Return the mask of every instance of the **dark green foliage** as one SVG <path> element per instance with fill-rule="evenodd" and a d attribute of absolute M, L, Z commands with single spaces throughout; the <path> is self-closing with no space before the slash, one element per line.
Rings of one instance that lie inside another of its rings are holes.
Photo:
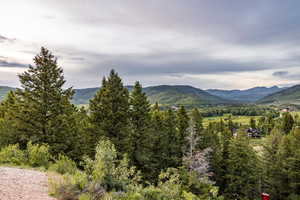
<path fill-rule="evenodd" d="M 5 125 L 9 133 L 11 127 L 16 135 L 21 148 L 25 148 L 28 141 L 32 141 L 34 143 L 44 143 L 49 144 L 51 152 L 56 156 L 59 152 L 63 152 L 74 158 L 78 155 L 76 152 L 76 144 L 78 137 L 76 130 L 76 123 L 74 118 L 75 108 L 70 102 L 73 92 L 72 88 L 62 89 L 65 82 L 62 68 L 58 67 L 56 59 L 47 49 L 41 47 L 41 53 L 34 58 L 35 67 L 30 65 L 28 70 L 18 76 L 19 77 L 22 89 L 17 89 L 15 93 L 15 97 L 11 94 L 6 103 L 10 104 L 13 109 L 7 112 L 5 117 L 7 120 Z M 15 112 L 11 112 L 14 108 Z"/>
<path fill-rule="evenodd" d="M 177 143 L 177 150 L 179 157 L 183 157 L 183 154 L 186 150 L 187 152 L 187 140 L 189 124 L 189 117 L 184 107 L 182 106 L 180 106 L 180 107 L 176 113 L 176 119 L 177 137 L 176 135 Z"/>
<path fill-rule="evenodd" d="M 273 117 L 277 117 L 279 116 L 279 112 L 270 107 L 266 106 L 253 106 L 241 105 L 237 105 L 235 106 L 225 106 L 209 107 L 201 110 L 201 114 L 204 118 L 205 117 L 222 116 L 226 114 L 229 114 L 235 116 L 255 116 L 270 115 Z"/>
<path fill-rule="evenodd" d="M 249 144 L 248 139 L 243 136 L 231 140 L 228 147 L 228 158 L 226 162 L 227 166 L 225 177 L 226 177 L 226 187 L 224 191 L 224 195 L 230 199 L 247 199 L 251 200 L 257 198 L 259 195 L 259 176 L 260 178 L 258 167 L 258 159 L 255 152 Z"/>
<path fill-rule="evenodd" d="M 285 133 L 288 134 L 292 129 L 295 122 L 294 121 L 293 116 L 289 113 L 285 113 L 283 116 L 282 128 Z"/>
<path fill-rule="evenodd" d="M 212 148 L 211 162 L 212 164 L 212 170 L 215 174 L 214 179 L 215 180 L 217 185 L 219 186 L 221 191 L 225 191 L 227 187 L 228 183 L 228 179 L 226 175 L 228 174 L 228 164 L 227 164 L 229 157 L 229 148 L 230 140 L 232 139 L 232 135 L 230 130 L 226 129 L 219 134 L 218 140 L 216 140 L 216 143 L 211 146 Z"/>
<path fill-rule="evenodd" d="M 271 195 L 272 199 L 276 199 L 277 194 L 281 193 L 280 192 L 280 183 L 278 178 L 279 178 L 281 170 L 279 167 L 279 156 L 278 158 L 280 145 L 283 136 L 279 129 L 274 129 L 271 134 L 267 137 L 267 141 L 265 145 L 263 147 L 263 167 L 264 171 L 262 183 L 263 185 L 263 191 L 267 192 Z"/>
<path fill-rule="evenodd" d="M 287 199 L 288 196 L 300 196 L 300 167 L 299 169 L 300 161 L 299 153 L 300 143 L 300 128 L 296 128 L 288 135 L 281 136 L 282 140 L 274 135 L 273 137 L 274 139 L 278 138 L 276 141 L 276 147 L 272 157 L 274 161 L 271 166 L 265 166 L 266 170 L 267 170 L 266 177 L 268 189 L 267 189 L 271 194 L 273 199 L 278 200 L 282 200 Z M 263 158 L 268 159 L 269 154 L 266 154 Z M 278 145 L 278 141 L 280 142 Z"/>
<path fill-rule="evenodd" d="M 254 118 L 250 118 L 250 126 L 252 129 L 256 129 L 256 120 Z"/>
<path fill-rule="evenodd" d="M 0 103 L 0 148 L 5 146 L 9 144 L 15 144 L 22 140 L 22 134 L 18 134 L 16 130 L 17 122 L 16 118 L 16 114 L 19 112 L 20 108 L 17 97 L 13 91 L 9 92 L 5 100 Z"/>
<path fill-rule="evenodd" d="M 142 87 L 139 82 L 136 82 L 134 87 L 130 96 L 130 109 L 129 113 L 131 125 L 130 131 L 129 142 L 129 149 L 128 154 L 130 159 L 133 163 L 138 169 L 142 169 L 144 165 L 148 164 L 150 159 L 149 155 L 151 146 L 149 146 L 150 140 L 148 139 L 152 137 L 150 126 L 151 126 L 150 103 L 148 102 L 146 94 L 142 91 Z"/>
<path fill-rule="evenodd" d="M 113 143 L 120 154 L 126 153 L 128 149 L 129 129 L 129 94 L 128 90 L 124 87 L 121 79 L 116 72 L 112 70 L 108 78 L 103 78 L 102 85 L 101 89 L 97 93 L 94 98 L 90 102 L 90 120 L 92 127 L 93 134 L 95 135 L 94 142 L 97 143 L 101 137 L 105 137 L 110 139 Z"/>
<path fill-rule="evenodd" d="M 176 119 L 175 112 L 171 109 L 169 108 L 164 114 L 164 129 L 161 136 L 161 153 L 162 165 L 163 169 L 165 169 L 171 167 L 176 167 L 180 165 L 181 161 L 182 158 L 178 156 L 177 151 L 178 149 L 177 144 L 177 140 Z"/>

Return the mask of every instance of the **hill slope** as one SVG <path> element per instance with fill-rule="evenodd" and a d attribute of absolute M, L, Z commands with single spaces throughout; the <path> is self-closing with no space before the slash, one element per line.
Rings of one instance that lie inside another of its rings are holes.
<path fill-rule="evenodd" d="M 223 90 L 213 89 L 205 90 L 209 93 L 213 95 L 218 96 L 225 99 L 238 101 L 243 102 L 255 102 L 271 94 L 281 91 L 286 88 L 280 88 L 276 86 L 274 86 L 269 88 L 267 87 L 255 87 L 250 89 L 244 90 Z"/>
<path fill-rule="evenodd" d="M 147 95 L 151 103 L 157 102 L 164 105 L 177 105 L 179 104 L 188 106 L 197 105 L 208 105 L 213 104 L 211 105 L 222 104 L 228 104 L 228 101 L 210 94 L 207 92 L 200 89 L 189 86 L 177 85 L 173 86 L 165 85 L 161 85 L 159 86 L 154 86 L 143 88 L 143 90 Z M 91 98 L 95 95 L 99 88 L 90 88 L 86 89 L 75 89 L 76 92 L 72 101 L 76 104 L 87 104 Z M 133 86 L 127 86 L 128 89 L 131 90 Z"/>
<path fill-rule="evenodd" d="M 8 93 L 9 91 L 14 90 L 15 90 L 15 88 L 4 86 L 0 86 L 0 101 L 3 100 Z"/>
<path fill-rule="evenodd" d="M 164 85 L 160 85 L 162 86 L 156 86 L 144 88 L 144 90 L 148 97 L 151 103 L 153 103 L 157 102 L 161 104 L 170 105 L 178 105 L 178 104 L 190 106 L 193 105 L 204 105 L 227 104 L 230 102 L 219 97 L 214 96 L 203 90 L 189 86 L 178 85 L 172 86 Z"/>
<path fill-rule="evenodd" d="M 268 104 L 266 103 L 275 104 L 273 103 L 280 104 L 300 104 L 300 85 L 296 85 L 292 87 L 291 87 L 267 96 L 265 97 L 259 101 L 257 102 L 259 103 Z"/>

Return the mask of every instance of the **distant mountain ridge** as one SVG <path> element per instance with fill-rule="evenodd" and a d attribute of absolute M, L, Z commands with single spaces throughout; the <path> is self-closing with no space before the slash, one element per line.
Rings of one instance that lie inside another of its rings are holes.
<path fill-rule="evenodd" d="M 150 103 L 158 102 L 159 104 L 168 105 L 184 105 L 189 106 L 208 105 L 225 104 L 229 104 L 229 101 L 216 96 L 212 95 L 205 91 L 191 86 L 181 85 L 161 85 L 157 86 L 152 86 L 143 88 L 143 90 L 147 95 Z M 76 104 L 87 104 L 91 98 L 95 95 L 99 88 L 89 88 L 85 89 L 76 89 L 73 102 Z M 126 86 L 127 90 L 131 91 L 133 87 L 131 86 Z"/>
<path fill-rule="evenodd" d="M 276 86 L 270 87 L 257 87 L 246 90 L 224 90 L 212 89 L 204 90 L 196 88 L 191 86 L 185 85 L 160 85 L 156 86 L 152 86 L 143 88 L 143 90 L 147 95 L 150 102 L 153 103 L 157 102 L 164 105 L 183 105 L 188 106 L 211 105 L 229 104 L 242 103 L 264 103 L 268 102 L 270 103 L 278 101 L 277 98 L 284 100 L 285 103 L 289 101 L 300 101 L 300 85 L 289 88 L 280 88 Z M 99 89 L 99 86 L 94 88 L 75 89 L 75 94 L 72 100 L 74 104 L 88 104 L 90 99 L 94 96 Z M 15 89 L 15 88 L 4 86 L 0 86 L 0 101 L 4 99 L 8 92 Z M 131 91 L 133 87 L 131 86 L 126 86 L 127 90 Z M 287 95 L 287 97 L 283 97 Z"/>
<path fill-rule="evenodd" d="M 205 90 L 209 93 L 213 95 L 218 96 L 225 99 L 229 100 L 233 100 L 246 103 L 248 102 L 249 103 L 255 102 L 271 94 L 284 90 L 286 88 L 279 88 L 278 86 L 274 86 L 272 87 L 256 87 L 245 90 L 225 90 L 211 89 Z"/>
<path fill-rule="evenodd" d="M 205 91 L 191 86 L 183 85 L 176 85 L 172 86 L 168 85 L 162 85 L 158 86 L 153 86 L 144 88 L 143 90 L 147 95 L 151 103 L 153 103 L 157 102 L 164 105 L 180 105 L 191 106 L 208 105 L 227 104 L 231 103 L 227 100 L 223 99 L 223 98 L 212 95 Z"/>
<path fill-rule="evenodd" d="M 10 90 L 11 91 L 16 89 L 11 87 L 5 86 L 0 86 L 0 101 L 3 100 Z"/>
<path fill-rule="evenodd" d="M 300 85 L 297 85 L 290 87 L 275 93 L 269 95 L 265 97 L 259 101 L 257 102 L 264 104 L 295 104 L 299 105 L 300 103 Z"/>

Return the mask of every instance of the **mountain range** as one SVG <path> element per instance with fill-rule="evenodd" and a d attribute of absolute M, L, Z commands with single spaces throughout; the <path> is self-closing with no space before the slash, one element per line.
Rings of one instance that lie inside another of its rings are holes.
<path fill-rule="evenodd" d="M 0 101 L 4 99 L 8 92 L 12 90 L 14 90 L 16 89 L 11 87 L 5 86 L 0 86 Z"/>
<path fill-rule="evenodd" d="M 213 89 L 203 90 L 187 85 L 160 85 L 158 86 L 152 86 L 143 88 L 143 90 L 146 94 L 150 102 L 153 103 L 157 102 L 162 105 L 182 105 L 189 106 L 212 105 L 221 105 L 245 103 L 274 104 L 292 103 L 296 104 L 300 104 L 300 84 L 289 88 L 280 88 L 276 86 L 270 87 L 256 87 L 245 90 L 225 90 Z M 94 88 L 75 89 L 75 94 L 72 100 L 74 104 L 88 104 L 89 100 L 94 96 L 99 89 L 99 86 Z M 10 90 L 15 90 L 15 88 L 4 86 L 0 86 L 0 102 Z M 126 86 L 129 91 L 131 91 L 133 87 L 131 86 Z"/>
<path fill-rule="evenodd" d="M 205 91 L 191 86 L 179 85 L 173 85 L 175 86 L 167 85 L 161 85 L 157 86 L 154 86 L 142 88 L 148 97 L 151 104 L 157 102 L 163 105 L 179 105 L 191 106 L 208 105 L 225 104 L 229 104 L 229 101 L 218 96 L 212 95 Z M 76 104 L 87 104 L 91 98 L 95 95 L 99 88 L 89 88 L 85 89 L 76 89 L 73 101 Z M 130 91 L 132 90 L 133 86 L 125 86 Z"/>
<path fill-rule="evenodd" d="M 269 95 L 259 100 L 258 103 L 267 104 L 294 104 L 299 105 L 300 103 L 300 85 L 297 85 L 293 86 Z"/>
<path fill-rule="evenodd" d="M 255 102 L 269 95 L 283 90 L 287 88 L 279 88 L 278 86 L 274 86 L 272 87 L 255 87 L 250 89 L 244 90 L 225 90 L 211 89 L 205 90 L 209 93 L 213 95 L 221 97 L 225 99 L 233 100 L 241 102 Z"/>

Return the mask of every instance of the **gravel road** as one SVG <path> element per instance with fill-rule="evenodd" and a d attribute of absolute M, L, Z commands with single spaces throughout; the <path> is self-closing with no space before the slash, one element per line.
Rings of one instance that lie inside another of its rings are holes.
<path fill-rule="evenodd" d="M 33 170 L 13 168 L 9 167 L 0 167 L 0 200 L 56 200 L 48 195 L 48 182 L 47 177 L 45 173 Z"/>

